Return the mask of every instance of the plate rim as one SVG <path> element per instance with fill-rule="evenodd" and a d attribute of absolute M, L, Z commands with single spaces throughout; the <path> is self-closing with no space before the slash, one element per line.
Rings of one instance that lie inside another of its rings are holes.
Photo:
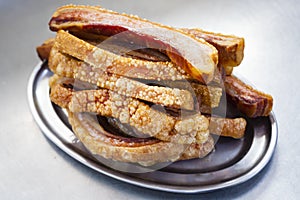
<path fill-rule="evenodd" d="M 246 173 L 234 179 L 223 182 L 210 185 L 192 186 L 187 186 L 171 185 L 149 181 L 130 176 L 123 172 L 117 171 L 108 167 L 103 165 L 99 165 L 99 163 L 83 155 L 78 154 L 71 149 L 70 149 L 60 140 L 54 135 L 50 129 L 43 120 L 39 113 L 39 112 L 35 105 L 34 96 L 35 83 L 38 73 L 42 71 L 44 66 L 46 62 L 41 61 L 35 66 L 30 75 L 27 86 L 27 98 L 30 110 L 35 121 L 42 132 L 49 140 L 57 146 L 64 152 L 74 159 L 88 167 L 98 172 L 115 179 L 124 182 L 137 186 L 150 189 L 161 191 L 176 193 L 184 193 L 188 194 L 195 193 L 202 193 L 222 189 L 240 184 L 245 182 L 249 180 L 259 173 L 269 162 L 271 160 L 277 144 L 278 136 L 278 124 L 273 110 L 269 116 L 271 128 L 271 135 L 269 143 L 266 151 L 259 162 L 250 170 Z"/>

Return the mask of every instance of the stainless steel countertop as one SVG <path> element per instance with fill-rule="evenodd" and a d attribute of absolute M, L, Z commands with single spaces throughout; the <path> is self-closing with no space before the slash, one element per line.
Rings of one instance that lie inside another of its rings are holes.
<path fill-rule="evenodd" d="M 260 89 L 273 95 L 275 102 L 274 109 L 279 125 L 279 135 L 277 147 L 272 160 L 263 171 L 246 183 L 233 187 L 209 193 L 190 195 L 174 194 L 149 190 L 127 184 L 102 175 L 84 166 L 71 158 L 46 139 L 35 123 L 28 107 L 26 88 L 30 73 L 39 60 L 35 52 L 35 47 L 54 34 L 49 31 L 47 25 L 51 15 L 58 6 L 69 3 L 80 4 L 80 1 L 68 1 L 0 0 L 0 86 L 1 90 L 0 119 L 1 123 L 0 130 L 0 199 L 141 199 L 197 199 L 202 198 L 225 199 L 300 199 L 300 182 L 300 147 L 299 143 L 300 115 L 298 109 L 300 93 L 299 69 L 300 61 L 298 54 L 300 50 L 300 5 L 297 0 L 241 1 L 236 0 L 188 1 L 180 0 L 166 1 L 152 0 L 128 1 L 84 1 L 85 4 L 95 5 L 99 4 L 106 8 L 122 12 L 131 13 L 158 22 L 179 27 L 199 27 L 207 30 L 243 36 L 246 42 L 245 57 L 240 67 L 235 70 L 249 80 Z"/>

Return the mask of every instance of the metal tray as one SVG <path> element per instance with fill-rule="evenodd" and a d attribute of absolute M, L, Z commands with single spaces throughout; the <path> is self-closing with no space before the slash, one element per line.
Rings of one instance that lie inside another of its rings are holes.
<path fill-rule="evenodd" d="M 220 137 L 215 147 L 215 151 L 211 153 L 206 157 L 202 159 L 196 159 L 185 161 L 179 161 L 172 164 L 159 170 L 143 173 L 131 173 L 119 171 L 111 168 L 98 161 L 83 145 L 74 135 L 69 126 L 66 113 L 52 104 L 49 98 L 49 91 L 48 80 L 52 73 L 48 69 L 46 63 L 39 63 L 34 69 L 29 80 L 28 87 L 28 98 L 31 111 L 36 122 L 44 134 L 48 138 L 62 150 L 78 161 L 91 168 L 101 173 L 116 179 L 135 185 L 156 190 L 180 193 L 193 193 L 210 191 L 236 185 L 245 182 L 257 174 L 264 168 L 271 158 L 276 146 L 278 132 L 276 119 L 273 112 L 269 117 L 262 117 L 255 119 L 251 119 L 247 118 L 247 132 L 245 138 L 238 140 Z"/>

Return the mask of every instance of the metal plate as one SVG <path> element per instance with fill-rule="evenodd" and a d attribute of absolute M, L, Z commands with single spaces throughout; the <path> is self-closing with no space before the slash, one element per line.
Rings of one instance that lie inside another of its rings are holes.
<path fill-rule="evenodd" d="M 78 161 L 91 168 L 101 173 L 111 177 L 128 183 L 147 188 L 164 191 L 182 193 L 190 193 L 205 192 L 228 187 L 242 183 L 248 180 L 254 176 L 264 168 L 271 158 L 276 145 L 278 132 L 276 119 L 273 112 L 269 117 L 262 117 L 254 119 L 246 118 L 248 123 L 245 138 L 238 140 L 230 138 L 220 138 L 215 147 L 215 151 L 211 153 L 206 157 L 202 159 L 196 159 L 176 162 L 162 169 L 156 171 L 144 173 L 130 173 L 118 171 L 108 167 L 97 161 L 74 135 L 68 125 L 67 116 L 64 111 L 58 108 L 52 104 L 49 98 L 49 92 L 48 79 L 52 74 L 48 69 L 46 64 L 40 63 L 34 69 L 29 80 L 28 87 L 28 97 L 30 108 L 34 118 L 42 131 L 48 138 L 62 150 Z M 229 108 L 233 113 L 237 111 L 233 108 Z"/>

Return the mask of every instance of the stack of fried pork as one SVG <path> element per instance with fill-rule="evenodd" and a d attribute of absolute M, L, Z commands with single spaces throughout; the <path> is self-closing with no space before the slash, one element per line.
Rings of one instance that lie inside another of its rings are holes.
<path fill-rule="evenodd" d="M 50 98 L 53 103 L 68 111 L 68 117 L 74 133 L 91 152 L 108 159 L 125 162 L 138 163 L 146 166 L 161 162 L 167 162 L 204 157 L 212 151 L 215 143 L 211 134 L 232 137 L 238 139 L 244 136 L 246 125 L 246 120 L 242 118 L 229 119 L 222 116 L 217 117 L 212 114 L 214 109 L 219 106 L 224 89 L 228 97 L 238 109 L 249 117 L 268 116 L 271 110 L 273 101 L 271 96 L 258 91 L 247 85 L 231 74 L 234 67 L 238 66 L 243 59 L 244 39 L 235 36 L 212 33 L 200 29 L 174 28 L 151 22 L 135 16 L 118 13 L 98 7 L 68 5 L 57 9 L 49 23 L 50 29 L 57 32 L 55 38 L 47 40 L 36 49 L 42 60 L 47 60 L 49 68 L 54 74 L 50 79 Z M 102 124 L 103 119 L 107 123 L 115 129 L 109 129 Z"/>

